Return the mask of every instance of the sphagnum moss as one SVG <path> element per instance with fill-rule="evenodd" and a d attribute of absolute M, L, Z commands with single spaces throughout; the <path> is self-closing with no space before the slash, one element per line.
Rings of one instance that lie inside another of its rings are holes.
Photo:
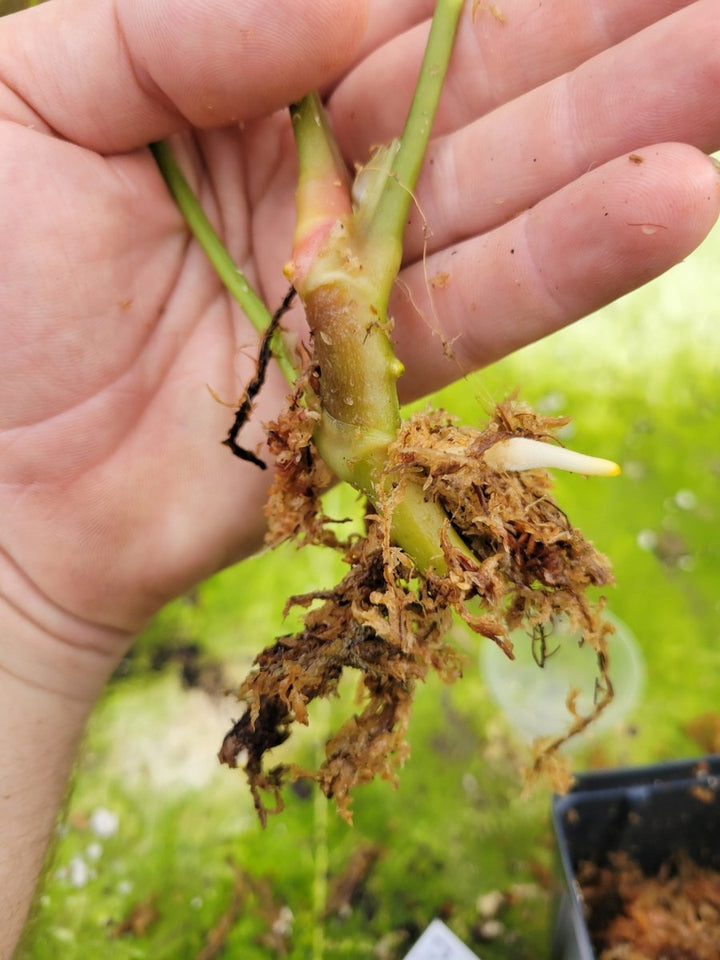
<path fill-rule="evenodd" d="M 348 818 L 351 789 L 377 776 L 392 780 L 408 753 L 405 738 L 415 686 L 433 669 L 449 682 L 462 674 L 462 660 L 445 638 L 454 611 L 475 631 L 497 643 L 512 658 L 510 632 L 522 625 L 531 633 L 561 615 L 568 616 L 583 638 L 597 650 L 599 679 L 597 713 L 608 703 L 613 691 L 607 673 L 606 636 L 613 629 L 602 619 L 600 607 L 587 600 L 587 587 L 603 587 L 612 581 L 609 565 L 571 524 L 550 496 L 551 481 L 545 470 L 501 471 L 486 464 L 484 455 L 513 435 L 535 440 L 566 422 L 540 417 L 523 405 L 508 402 L 500 405 L 485 431 L 456 426 L 440 411 L 416 416 L 404 423 L 389 451 L 386 466 L 394 485 L 384 493 L 379 509 L 366 516 L 366 536 L 352 538 L 346 546 L 347 575 L 335 589 L 291 598 L 288 605 L 310 608 L 300 633 L 281 638 L 260 654 L 238 693 L 247 711 L 226 737 L 220 755 L 224 763 L 244 765 L 261 818 L 269 809 L 262 794 L 270 794 L 270 810 L 281 807 L 281 785 L 288 780 L 311 776 Z M 328 741 L 325 759 L 316 772 L 290 766 L 263 767 L 264 755 L 287 738 L 293 722 L 308 723 L 308 705 L 317 698 L 335 696 L 342 673 L 350 669 L 360 676 L 362 708 Z M 389 534 L 393 498 L 402 498 L 407 484 L 413 484 L 448 517 L 439 537 L 444 567 L 422 571 Z M 304 454 L 296 459 L 298 477 L 288 470 L 277 474 L 269 529 L 292 527 L 326 537 L 319 506 L 308 524 L 308 501 L 298 503 L 297 491 L 306 479 Z M 537 769 L 553 765 L 557 745 L 586 726 L 592 717 L 576 716 L 565 737 L 539 745 Z M 462 550 L 449 541 L 451 526 L 463 542 Z"/>

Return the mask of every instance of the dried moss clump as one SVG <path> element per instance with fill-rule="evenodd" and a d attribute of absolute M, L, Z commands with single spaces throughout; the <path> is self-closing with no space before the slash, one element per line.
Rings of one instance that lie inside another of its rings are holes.
<path fill-rule="evenodd" d="M 519 436 L 550 441 L 565 419 L 541 417 L 524 404 L 510 400 L 498 406 L 484 431 L 456 426 L 443 411 L 417 415 L 404 423 L 395 443 L 389 447 L 381 515 L 368 514 L 365 537 L 352 537 L 344 548 L 348 572 L 336 589 L 291 598 L 287 605 L 309 608 L 300 633 L 280 638 L 260 654 L 238 693 L 247 710 L 226 737 L 219 756 L 229 766 L 244 766 L 260 818 L 282 807 L 281 788 L 286 781 L 306 776 L 315 780 L 349 820 L 352 788 L 378 775 L 392 781 L 408 750 L 405 738 L 415 686 L 432 669 L 449 682 L 461 675 L 461 657 L 444 639 L 455 612 L 477 633 L 494 641 L 512 658 L 510 632 L 523 626 L 542 651 L 545 632 L 556 616 L 567 616 L 584 641 L 596 648 L 598 659 L 598 699 L 594 716 L 610 701 L 612 690 L 607 673 L 606 636 L 612 629 L 587 597 L 587 588 L 608 585 L 612 579 L 609 566 L 551 499 L 551 479 L 545 470 L 510 472 L 494 468 L 488 452 L 500 441 Z M 303 541 L 338 545 L 319 504 L 318 490 L 327 478 L 316 473 L 317 458 L 312 445 L 312 414 L 294 402 L 269 433 L 281 458 L 269 504 L 270 540 L 302 534 Z M 359 673 L 362 706 L 327 743 L 325 760 L 316 772 L 285 765 L 265 769 L 265 754 L 288 738 L 293 723 L 307 723 L 309 702 L 336 694 L 341 675 L 349 668 Z M 422 574 L 390 539 L 391 510 L 408 483 L 420 483 L 427 499 L 440 501 L 450 518 L 441 538 L 445 562 Z M 537 751 L 536 768 L 551 766 L 558 744 L 585 727 L 593 717 L 576 715 L 566 735 L 542 744 Z M 467 549 L 450 536 L 450 524 Z"/>
<path fill-rule="evenodd" d="M 720 873 L 698 865 L 682 852 L 675 859 L 663 864 L 656 876 L 646 876 L 638 865 L 621 853 L 613 857 L 609 866 L 602 867 L 589 863 L 583 864 L 578 877 L 590 914 L 590 927 L 600 960 L 656 960 L 661 957 L 670 960 L 716 960 L 720 941 Z"/>

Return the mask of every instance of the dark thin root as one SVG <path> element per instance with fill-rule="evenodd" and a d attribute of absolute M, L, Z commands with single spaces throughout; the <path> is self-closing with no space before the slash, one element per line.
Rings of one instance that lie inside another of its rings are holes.
<path fill-rule="evenodd" d="M 264 383 L 268 365 L 272 356 L 272 339 L 279 325 L 281 319 L 290 308 L 296 293 L 295 289 L 291 287 L 273 316 L 270 323 L 263 336 L 258 357 L 256 373 L 246 388 L 244 395 L 236 412 L 233 424 L 223 444 L 229 447 L 234 455 L 257 466 L 262 470 L 266 470 L 266 463 L 250 451 L 240 446 L 237 442 L 238 434 L 249 418 L 252 411 L 254 400 Z"/>
<path fill-rule="evenodd" d="M 560 649 L 559 645 L 552 650 L 548 650 L 547 642 L 549 634 L 553 629 L 548 630 L 545 624 L 538 624 L 532 628 L 532 655 L 534 660 L 538 667 L 544 668 L 546 661 Z"/>

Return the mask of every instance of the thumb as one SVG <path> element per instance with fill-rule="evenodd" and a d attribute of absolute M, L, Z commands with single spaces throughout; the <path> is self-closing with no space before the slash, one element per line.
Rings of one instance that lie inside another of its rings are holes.
<path fill-rule="evenodd" d="M 264 0 L 56 0 L 0 20 L 0 117 L 41 128 L 104 154 L 131 150 L 190 125 L 204 128 L 245 121 L 274 111 L 334 78 L 349 61 L 363 34 L 367 4 L 358 0 L 275 0 L 271 4 Z"/>

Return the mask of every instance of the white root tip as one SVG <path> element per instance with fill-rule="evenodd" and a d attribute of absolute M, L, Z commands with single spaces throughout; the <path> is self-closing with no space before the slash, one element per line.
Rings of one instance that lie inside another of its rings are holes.
<path fill-rule="evenodd" d="M 485 461 L 492 469 L 499 471 L 519 471 L 543 468 L 556 468 L 585 475 L 602 476 L 618 476 L 621 472 L 620 466 L 612 461 L 582 454 L 548 443 L 524 437 L 513 437 L 496 443 L 483 454 Z"/>

